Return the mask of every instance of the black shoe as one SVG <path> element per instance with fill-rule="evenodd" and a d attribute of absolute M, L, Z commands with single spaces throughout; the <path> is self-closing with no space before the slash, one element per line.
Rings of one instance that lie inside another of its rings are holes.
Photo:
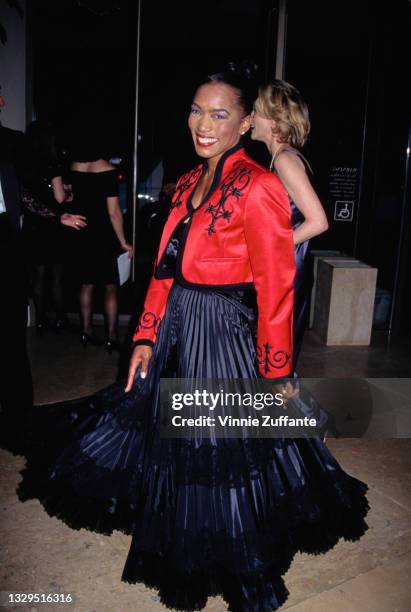
<path fill-rule="evenodd" d="M 93 346 L 102 346 L 104 342 L 93 333 L 92 334 L 82 333 L 80 339 L 84 348 L 86 348 L 87 344 L 89 344 Z"/>
<path fill-rule="evenodd" d="M 119 351 L 120 350 L 120 346 L 117 340 L 116 340 L 112 338 L 108 338 L 105 343 L 105 347 L 109 354 L 110 354 L 114 351 L 113 350 Z"/>
<path fill-rule="evenodd" d="M 36 330 L 36 332 L 38 335 L 42 335 L 44 331 L 48 329 L 48 325 L 46 321 L 38 321 L 35 326 Z"/>
<path fill-rule="evenodd" d="M 55 331 L 67 330 L 71 330 L 71 325 L 67 317 L 68 316 L 61 316 L 56 319 L 55 324 Z"/>

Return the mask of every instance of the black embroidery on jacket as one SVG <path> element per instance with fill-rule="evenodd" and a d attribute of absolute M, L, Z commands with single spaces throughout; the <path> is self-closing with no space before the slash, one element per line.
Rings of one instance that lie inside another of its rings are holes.
<path fill-rule="evenodd" d="M 259 365 L 264 366 L 264 372 L 268 374 L 271 368 L 280 369 L 284 367 L 290 360 L 290 356 L 287 352 L 283 350 L 279 350 L 271 354 L 270 352 L 273 347 L 268 342 L 263 345 L 263 347 L 259 346 L 257 348 L 257 358 Z"/>
<path fill-rule="evenodd" d="M 148 311 L 144 311 L 141 316 L 139 322 L 138 326 L 136 331 L 138 332 L 142 329 L 154 329 L 155 333 L 157 333 L 157 329 L 159 324 L 161 320 L 161 317 L 157 317 L 153 312 Z"/>
<path fill-rule="evenodd" d="M 215 204 L 210 203 L 205 210 L 206 213 L 210 213 L 212 218 L 211 222 L 207 229 L 208 235 L 212 235 L 215 231 L 214 227 L 217 220 L 222 219 L 229 220 L 233 212 L 233 203 L 228 200 L 235 197 L 237 201 L 242 195 L 250 180 L 250 176 L 253 170 L 249 165 L 244 165 L 243 161 L 239 160 L 233 164 L 233 169 L 225 178 L 219 189 L 221 193 L 219 201 Z"/>
<path fill-rule="evenodd" d="M 182 176 L 176 188 L 176 189 L 171 206 L 171 208 L 179 208 L 183 202 L 182 198 L 185 192 L 191 188 L 197 181 L 202 172 L 202 166 L 198 166 L 200 167 L 195 168 L 190 172 Z"/>

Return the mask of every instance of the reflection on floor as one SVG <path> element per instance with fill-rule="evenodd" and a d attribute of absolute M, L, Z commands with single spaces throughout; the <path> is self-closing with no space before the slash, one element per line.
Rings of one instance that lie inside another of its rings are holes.
<path fill-rule="evenodd" d="M 405 342 L 401 345 L 390 345 L 385 331 L 374 332 L 371 346 L 357 347 L 351 347 L 325 346 L 319 342 L 314 333 L 308 331 L 305 335 L 298 368 L 301 377 L 317 377 L 342 378 L 347 377 L 370 378 L 395 378 L 402 377 L 411 378 L 411 352 L 409 344 Z"/>
<path fill-rule="evenodd" d="M 358 543 L 341 542 L 326 555 L 314 556 L 298 554 L 285 578 L 291 596 L 282 608 L 300 612 L 407 612 L 411 607 L 411 587 L 405 577 L 411 573 L 411 439 L 328 439 L 328 446 L 346 471 L 368 483 L 371 509 L 367 519 L 370 529 Z M 15 489 L 24 460 L 0 450 L 0 486 L 2 493 L 0 532 L 0 589 L 24 592 L 72 592 L 77 597 L 74 606 L 48 606 L 49 611 L 68 609 L 78 612 L 97 610 L 101 612 L 159 612 L 164 609 L 155 592 L 140 585 L 121 584 L 120 577 L 131 538 L 118 533 L 108 537 L 84 531 L 73 531 L 55 518 L 50 518 L 37 501 L 19 502 Z M 36 402 L 41 403 L 71 398 L 92 392 L 117 379 L 118 354 L 109 355 L 103 348 L 81 346 L 75 332 L 63 332 L 58 335 L 47 331 L 41 338 L 29 329 L 29 349 L 33 370 Z M 382 338 L 377 338 L 372 347 L 341 348 L 321 346 L 311 334 L 307 334 L 299 368 L 301 377 L 411 377 L 411 357 L 401 349 L 386 348 Z M 211 598 L 205 612 L 222 612 L 228 609 L 221 598 Z M 41 610 L 34 605 L 20 610 Z"/>
<path fill-rule="evenodd" d="M 117 353 L 108 354 L 103 347 L 88 346 L 84 350 L 79 340 L 79 334 L 75 331 L 65 331 L 57 334 L 47 330 L 39 337 L 33 327 L 28 330 L 28 345 L 32 368 L 36 403 L 44 403 L 78 397 L 92 392 L 112 382 L 127 372 L 127 350 L 121 356 Z M 386 334 L 381 332 L 374 337 L 372 347 L 327 347 L 321 344 L 312 332 L 306 332 L 298 369 L 301 378 L 391 378 L 404 377 L 411 378 L 411 351 L 406 347 L 390 347 L 387 343 Z M 96 331 L 103 340 L 102 328 L 96 327 Z M 125 328 L 121 328 L 120 333 L 124 340 Z"/>

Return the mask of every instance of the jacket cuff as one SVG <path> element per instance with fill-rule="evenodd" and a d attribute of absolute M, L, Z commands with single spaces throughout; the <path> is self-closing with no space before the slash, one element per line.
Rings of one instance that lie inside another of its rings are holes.
<path fill-rule="evenodd" d="M 154 342 L 153 341 L 149 339 L 140 338 L 136 340 L 133 340 L 132 345 L 133 348 L 140 345 L 144 345 L 152 347 L 154 346 Z"/>
<path fill-rule="evenodd" d="M 257 344 L 257 359 L 259 371 L 263 378 L 271 380 L 280 380 L 292 377 L 291 356 L 291 351 L 282 349 L 275 349 L 268 341 L 263 344 Z"/>
<path fill-rule="evenodd" d="M 158 327 L 161 321 L 161 317 L 158 316 L 153 312 L 146 310 L 144 310 L 139 319 L 138 324 L 133 336 L 133 341 L 138 341 L 142 340 L 145 342 L 140 342 L 140 344 L 148 343 L 149 340 L 153 345 L 156 338 L 157 332 Z"/>
<path fill-rule="evenodd" d="M 291 378 L 292 380 L 292 376 L 290 375 L 286 376 L 278 377 L 268 377 L 264 376 L 264 380 L 267 380 L 275 384 L 282 384 L 290 381 Z"/>

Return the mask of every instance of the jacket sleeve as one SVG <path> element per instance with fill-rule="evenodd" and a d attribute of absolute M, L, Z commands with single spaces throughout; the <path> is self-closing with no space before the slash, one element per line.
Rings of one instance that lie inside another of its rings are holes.
<path fill-rule="evenodd" d="M 146 296 L 143 311 L 141 315 L 136 329 L 133 336 L 133 341 L 135 345 L 142 344 L 153 346 L 156 339 L 158 329 L 164 314 L 170 289 L 173 283 L 174 278 L 160 279 L 156 279 L 154 274 L 157 267 L 158 259 L 157 257 L 154 264 L 153 272 Z M 184 179 L 184 175 L 178 181 L 172 201 L 175 205 L 179 193 L 178 188 Z"/>
<path fill-rule="evenodd" d="M 164 314 L 170 289 L 173 282 L 173 278 L 158 280 L 153 275 L 147 292 L 143 310 L 133 337 L 134 344 L 145 344 L 153 346 L 156 339 L 158 329 Z M 157 265 L 157 260 L 155 266 Z"/>
<path fill-rule="evenodd" d="M 245 221 L 244 228 L 257 297 L 258 313 L 257 344 L 257 357 L 260 374 L 265 378 L 279 381 L 284 377 L 290 376 L 292 371 L 292 331 L 293 323 L 295 259 L 290 206 L 287 194 L 278 179 L 273 174 L 265 173 L 257 177 L 249 192 L 245 206 Z"/>

